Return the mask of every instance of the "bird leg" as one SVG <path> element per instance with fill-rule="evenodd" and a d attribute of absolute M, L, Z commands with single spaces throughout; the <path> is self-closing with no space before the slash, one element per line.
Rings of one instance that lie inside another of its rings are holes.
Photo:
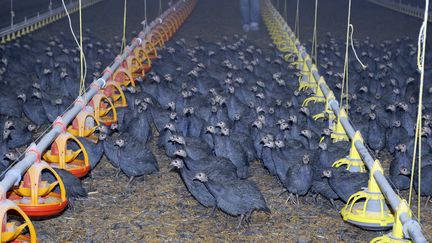
<path fill-rule="evenodd" d="M 288 192 L 286 188 L 285 187 L 282 191 L 282 192 L 279 193 L 278 196 L 279 197 L 286 192 Z"/>
<path fill-rule="evenodd" d="M 295 204 L 298 205 L 300 205 L 299 196 L 298 194 L 295 194 L 296 202 Z"/>
<path fill-rule="evenodd" d="M 253 210 L 249 210 L 251 211 L 247 212 L 245 219 L 245 223 L 247 223 L 249 225 L 251 222 L 251 217 Z"/>
<path fill-rule="evenodd" d="M 241 228 L 242 222 L 245 216 L 244 214 L 241 214 L 239 222 L 236 228 L 236 230 L 239 230 Z"/>
<path fill-rule="evenodd" d="M 212 209 L 211 216 L 213 219 L 216 215 L 216 212 L 217 206 L 215 205 Z"/>
<path fill-rule="evenodd" d="M 317 194 L 312 195 L 313 200 L 315 204 L 318 204 L 318 194 L 319 196 L 318 192 Z"/>
<path fill-rule="evenodd" d="M 115 177 L 118 178 L 121 171 L 120 167 L 119 167 L 116 173 Z"/>
<path fill-rule="evenodd" d="M 132 176 L 131 176 L 127 184 L 126 185 L 127 189 L 128 188 L 134 179 L 136 177 Z"/>
<path fill-rule="evenodd" d="M 427 206 L 429 202 L 432 202 L 431 198 L 432 200 L 432 196 L 428 196 L 426 200 L 425 207 Z"/>
<path fill-rule="evenodd" d="M 339 211 L 336 204 L 335 203 L 334 199 L 331 199 L 329 200 L 331 204 L 336 211 Z"/>

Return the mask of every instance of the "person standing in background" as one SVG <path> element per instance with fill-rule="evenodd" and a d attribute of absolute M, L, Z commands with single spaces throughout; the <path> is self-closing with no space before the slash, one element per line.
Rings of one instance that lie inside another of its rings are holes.
<path fill-rule="evenodd" d="M 259 29 L 259 23 L 258 25 L 260 14 L 260 0 L 240 0 L 240 8 L 242 17 L 243 31 L 245 32 L 254 31 L 258 31 Z"/>

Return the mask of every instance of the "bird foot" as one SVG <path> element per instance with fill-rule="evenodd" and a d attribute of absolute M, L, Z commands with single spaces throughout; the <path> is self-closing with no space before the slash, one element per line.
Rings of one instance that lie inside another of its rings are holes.
<path fill-rule="evenodd" d="M 431 202 L 432 204 L 432 196 L 428 196 L 426 200 L 425 207 L 427 207 L 429 202 Z"/>
<path fill-rule="evenodd" d="M 278 197 L 279 197 L 285 193 L 288 192 L 285 188 L 284 190 L 278 193 Z"/>

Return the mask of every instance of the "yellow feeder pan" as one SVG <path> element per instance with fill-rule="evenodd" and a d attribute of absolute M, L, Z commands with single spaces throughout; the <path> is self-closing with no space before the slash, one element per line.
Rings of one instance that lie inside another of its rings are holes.
<path fill-rule="evenodd" d="M 354 194 L 350 197 L 345 206 L 341 211 L 342 219 L 359 227 L 369 230 L 377 230 L 379 231 L 386 230 L 392 227 L 395 218 L 387 206 L 385 199 L 376 182 L 373 176 L 374 172 L 379 171 L 384 172 L 378 161 L 376 160 L 371 171 L 367 189 Z"/>

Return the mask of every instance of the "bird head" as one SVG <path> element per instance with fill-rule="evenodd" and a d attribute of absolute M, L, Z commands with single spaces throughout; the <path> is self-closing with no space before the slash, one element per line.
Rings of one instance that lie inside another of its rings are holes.
<path fill-rule="evenodd" d="M 63 104 L 63 100 L 60 98 L 56 98 L 58 99 L 55 99 L 54 103 L 57 105 L 59 105 Z"/>
<path fill-rule="evenodd" d="M 397 107 L 393 104 L 389 104 L 386 108 L 386 110 L 391 112 L 395 112 L 396 108 Z"/>
<path fill-rule="evenodd" d="M 215 127 L 218 128 L 222 129 L 227 127 L 226 123 L 223 121 L 219 121 L 216 125 Z"/>
<path fill-rule="evenodd" d="M 259 119 L 255 120 L 252 124 L 252 127 L 257 127 L 255 128 L 262 129 L 263 127 L 263 122 L 260 120 Z"/>
<path fill-rule="evenodd" d="M 37 126 L 33 124 L 29 124 L 28 126 L 27 124 L 27 129 L 29 132 L 33 132 L 36 131 L 37 127 Z"/>
<path fill-rule="evenodd" d="M 402 153 L 405 153 L 407 151 L 407 147 L 406 144 L 397 144 L 399 145 L 395 146 L 395 149 Z"/>
<path fill-rule="evenodd" d="M 174 101 L 170 101 L 169 103 L 168 101 L 167 108 L 168 110 L 175 111 L 176 105 Z"/>
<path fill-rule="evenodd" d="M 303 164 L 307 164 L 305 165 L 309 164 L 310 160 L 310 158 L 309 154 L 305 154 L 302 159 Z"/>
<path fill-rule="evenodd" d="M 307 116 L 311 115 L 310 114 L 309 108 L 302 106 L 300 109 L 301 112 Z"/>
<path fill-rule="evenodd" d="M 115 144 L 115 146 L 119 146 L 117 147 L 121 148 L 125 146 L 125 141 L 123 139 L 119 138 L 120 139 L 116 139 Z"/>
<path fill-rule="evenodd" d="M 369 112 L 369 116 L 370 120 L 375 120 L 376 118 L 376 114 L 372 112 L 370 114 Z"/>
<path fill-rule="evenodd" d="M 401 166 L 399 172 L 402 176 L 403 175 L 407 176 L 411 174 L 409 169 L 406 167 L 405 166 Z"/>
<path fill-rule="evenodd" d="M 279 126 L 280 130 L 285 130 L 289 129 L 289 124 L 286 122 L 282 122 Z"/>
<path fill-rule="evenodd" d="M 10 152 L 5 153 L 4 157 L 10 161 L 14 161 L 18 159 L 18 153 L 12 151 L 8 151 Z"/>
<path fill-rule="evenodd" d="M 361 86 L 359 90 L 360 91 L 364 93 L 368 93 L 368 87 L 364 85 L 365 86 Z"/>
<path fill-rule="evenodd" d="M 331 134 L 331 130 L 328 128 L 324 128 L 322 131 L 322 135 L 326 136 L 330 136 Z"/>
<path fill-rule="evenodd" d="M 11 131 L 9 129 L 5 129 L 4 131 L 3 129 L 3 140 L 7 140 L 10 136 L 11 135 Z"/>
<path fill-rule="evenodd" d="M 129 93 L 134 94 L 137 92 L 136 88 L 132 86 L 130 86 L 126 88 Z"/>
<path fill-rule="evenodd" d="M 184 163 L 183 160 L 177 158 L 177 159 L 172 160 L 170 164 L 172 166 L 176 168 L 180 169 L 184 167 Z"/>
<path fill-rule="evenodd" d="M 60 78 L 63 79 L 68 76 L 67 72 L 63 71 L 60 73 Z"/>
<path fill-rule="evenodd" d="M 4 129 L 9 129 L 14 128 L 14 122 L 11 120 L 6 120 L 4 124 Z"/>
<path fill-rule="evenodd" d="M 281 148 L 285 147 L 285 143 L 281 140 L 276 140 L 274 143 L 277 148 Z"/>
<path fill-rule="evenodd" d="M 172 123 L 168 123 L 164 126 L 164 130 L 168 130 L 172 132 L 175 132 L 176 130 L 176 128 L 174 124 Z"/>
<path fill-rule="evenodd" d="M 295 115 L 290 115 L 288 119 L 288 121 L 294 124 L 298 123 L 297 122 L 297 116 Z"/>
<path fill-rule="evenodd" d="M 199 173 L 197 173 L 193 179 L 196 180 L 203 182 L 207 182 L 208 180 L 208 178 L 206 174 L 201 172 Z"/>
<path fill-rule="evenodd" d="M 331 170 L 323 170 L 322 172 L 322 176 L 320 177 L 331 178 L 333 173 L 332 172 Z"/>
<path fill-rule="evenodd" d="M 291 108 L 293 105 L 292 101 L 286 101 L 284 105 L 285 108 Z"/>
<path fill-rule="evenodd" d="M 327 143 L 323 142 L 321 142 L 320 144 L 319 142 L 318 148 L 324 151 L 325 149 L 326 151 L 328 147 Z"/>
<path fill-rule="evenodd" d="M 170 115 L 170 120 L 176 120 L 177 116 L 178 115 L 174 112 L 171 112 Z"/>
<path fill-rule="evenodd" d="M 214 126 L 210 125 L 211 126 L 207 126 L 206 129 L 206 133 L 215 134 L 216 132 L 216 128 Z"/>
<path fill-rule="evenodd" d="M 283 119 L 278 119 L 276 123 L 277 125 L 281 125 L 282 123 L 286 122 L 286 120 L 282 118 Z"/>
<path fill-rule="evenodd" d="M 426 126 L 425 126 L 421 128 L 421 136 L 426 137 L 428 137 L 432 135 L 432 131 L 430 127 Z"/>
<path fill-rule="evenodd" d="M 107 135 L 104 133 L 100 133 L 98 136 L 98 140 L 102 141 L 106 140 Z"/>
<path fill-rule="evenodd" d="M 266 135 L 262 137 L 260 143 L 263 144 L 270 142 L 268 141 L 273 141 L 273 136 L 270 134 L 266 134 Z"/>
<path fill-rule="evenodd" d="M 311 130 L 307 129 L 305 129 L 301 131 L 300 134 L 305 137 L 309 139 L 311 139 L 312 135 L 312 134 Z"/>
<path fill-rule="evenodd" d="M 186 158 L 187 156 L 187 155 L 186 151 L 182 149 L 179 149 L 175 151 L 174 154 L 176 156 L 178 156 L 182 158 Z"/>
<path fill-rule="evenodd" d="M 27 97 L 25 93 L 21 93 L 17 95 L 17 99 L 21 99 L 25 104 Z"/>
<path fill-rule="evenodd" d="M 275 142 L 270 140 L 263 143 L 264 148 L 265 147 L 270 148 L 275 148 Z"/>
<path fill-rule="evenodd" d="M 230 130 L 226 127 L 222 128 L 221 129 L 221 135 L 224 136 L 229 136 L 230 134 Z"/>
<path fill-rule="evenodd" d="M 118 124 L 116 123 L 112 123 L 110 126 L 110 130 L 113 130 L 114 131 L 118 129 Z"/>
<path fill-rule="evenodd" d="M 241 119 L 241 115 L 239 113 L 235 113 L 233 117 L 234 119 L 234 121 L 239 121 Z"/>

